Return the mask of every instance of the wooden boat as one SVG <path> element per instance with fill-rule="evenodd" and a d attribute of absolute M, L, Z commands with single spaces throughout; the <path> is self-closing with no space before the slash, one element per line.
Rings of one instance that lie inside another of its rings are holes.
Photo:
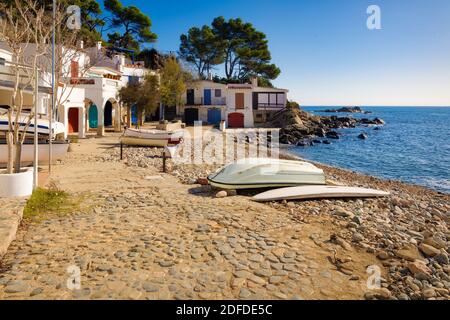
<path fill-rule="evenodd" d="M 66 141 L 52 141 L 52 162 L 55 163 L 59 160 L 63 160 L 67 154 L 70 142 Z M 33 163 L 34 159 L 34 146 L 33 141 L 26 141 L 22 147 L 21 158 L 21 165 L 29 165 Z M 39 164 L 48 164 L 49 160 L 49 145 L 47 141 L 40 141 L 38 147 L 38 158 Z M 0 142 L 0 166 L 4 167 L 7 163 L 8 159 L 8 147 L 5 140 L 3 138 Z"/>
<path fill-rule="evenodd" d="M 38 134 L 43 135 L 49 135 L 49 119 L 38 119 Z M 5 114 L 0 115 L 0 132 L 5 132 L 9 131 L 9 123 L 8 116 Z M 59 134 L 64 134 L 65 130 L 64 124 L 60 122 L 52 122 L 53 133 L 53 137 Z M 22 131 L 24 130 L 29 119 L 29 115 L 25 113 L 19 117 L 19 122 L 20 130 Z M 34 119 L 32 119 L 30 124 L 26 132 L 31 135 L 34 134 Z M 12 120 L 15 121 L 15 115 L 13 115 Z"/>
<path fill-rule="evenodd" d="M 355 187 L 339 186 L 299 186 L 295 187 L 283 188 L 272 190 L 256 195 L 252 198 L 254 201 L 263 202 L 271 201 L 292 200 L 317 199 L 332 198 L 368 198 L 389 196 L 390 193 L 378 190 Z"/>
<path fill-rule="evenodd" d="M 182 142 L 184 135 L 184 130 L 167 131 L 159 130 L 153 130 L 133 129 L 127 128 L 121 138 L 121 141 L 123 144 L 135 146 L 154 147 L 162 147 L 178 145 Z"/>
<path fill-rule="evenodd" d="M 267 158 L 255 158 L 253 159 L 244 159 L 233 163 L 219 170 L 208 177 L 208 181 L 212 186 L 224 189 L 249 189 L 306 185 L 325 185 L 325 177 L 322 170 L 309 163 L 300 161 L 283 160 Z"/>

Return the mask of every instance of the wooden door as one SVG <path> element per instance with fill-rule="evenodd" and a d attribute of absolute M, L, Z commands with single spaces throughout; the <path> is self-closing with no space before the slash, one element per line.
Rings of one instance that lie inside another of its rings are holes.
<path fill-rule="evenodd" d="M 245 100 L 244 93 L 235 93 L 235 108 L 238 109 L 244 109 L 245 107 Z"/>

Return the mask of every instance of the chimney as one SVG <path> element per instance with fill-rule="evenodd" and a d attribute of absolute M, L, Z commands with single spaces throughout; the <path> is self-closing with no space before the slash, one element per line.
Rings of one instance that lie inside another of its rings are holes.
<path fill-rule="evenodd" d="M 253 88 L 259 87 L 258 86 L 258 77 L 254 76 L 252 77 L 251 78 L 251 83 Z"/>
<path fill-rule="evenodd" d="M 98 41 L 96 45 L 97 51 L 100 51 L 102 48 L 102 41 Z"/>
<path fill-rule="evenodd" d="M 208 72 L 208 80 L 211 81 L 213 80 L 213 76 L 211 72 Z"/>
<path fill-rule="evenodd" d="M 85 49 L 84 48 L 84 41 L 82 40 L 81 39 L 78 43 L 78 48 L 81 50 Z"/>

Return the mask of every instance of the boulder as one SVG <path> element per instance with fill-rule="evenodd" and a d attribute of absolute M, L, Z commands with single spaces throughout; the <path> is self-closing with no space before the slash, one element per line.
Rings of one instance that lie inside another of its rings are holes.
<path fill-rule="evenodd" d="M 361 133 L 358 137 L 359 139 L 364 140 L 368 139 L 368 135 L 365 133 Z"/>
<path fill-rule="evenodd" d="M 339 136 L 339 134 L 338 133 L 334 131 L 331 131 L 326 133 L 326 137 L 330 139 L 340 139 Z"/>

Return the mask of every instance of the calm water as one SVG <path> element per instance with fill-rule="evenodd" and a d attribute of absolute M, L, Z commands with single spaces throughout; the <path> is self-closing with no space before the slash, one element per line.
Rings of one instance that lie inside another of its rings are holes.
<path fill-rule="evenodd" d="M 295 147 L 290 150 L 307 159 L 389 179 L 394 179 L 425 186 L 450 194 L 450 108 L 398 107 L 364 107 L 364 111 L 370 111 L 374 112 L 368 115 L 360 114 L 353 114 L 354 117 L 365 117 L 369 118 L 380 117 L 386 121 L 386 125 L 377 131 L 372 127 L 360 127 L 353 129 L 344 129 L 338 130 L 343 134 L 340 140 L 335 141 L 330 145 L 318 144 L 309 148 Z M 305 107 L 304 109 L 320 115 L 335 115 L 317 112 L 328 108 L 320 107 Z M 370 137 L 366 140 L 361 140 L 356 137 L 362 132 L 366 132 Z M 338 112 L 337 116 L 347 116 L 347 114 Z"/>

